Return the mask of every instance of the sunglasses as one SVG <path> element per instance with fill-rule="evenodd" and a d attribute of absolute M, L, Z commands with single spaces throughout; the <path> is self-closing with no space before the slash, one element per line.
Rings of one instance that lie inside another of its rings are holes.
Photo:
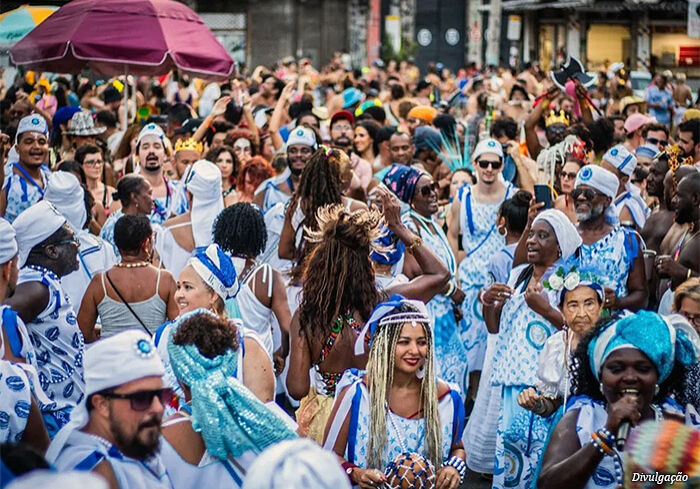
<path fill-rule="evenodd" d="M 67 244 L 72 244 L 79 248 L 80 246 L 80 240 L 76 237 L 74 236 L 73 238 L 69 239 L 62 240 L 54 243 L 50 243 L 43 246 L 43 248 L 45 248 L 49 246 L 61 246 Z"/>
<path fill-rule="evenodd" d="M 580 188 L 580 187 L 573 190 L 571 194 L 572 198 L 576 201 L 582 194 L 586 200 L 591 201 L 597 197 L 603 195 L 603 194 L 592 189 L 588 188 Z"/>
<path fill-rule="evenodd" d="M 650 137 L 646 137 L 645 141 L 651 144 L 655 145 L 659 147 L 665 147 L 668 145 L 668 141 L 664 140 L 660 140 L 656 138 Z"/>
<path fill-rule="evenodd" d="M 101 393 L 102 396 L 108 398 L 129 400 L 131 409 L 135 411 L 146 411 L 151 405 L 154 397 L 157 397 L 163 406 L 168 405 L 172 400 L 174 394 L 172 388 L 163 388 L 161 389 L 138 391 L 126 394 L 119 394 L 112 392 L 105 392 Z"/>
<path fill-rule="evenodd" d="M 419 189 L 419 192 L 422 197 L 427 197 L 433 192 L 438 192 L 439 188 L 437 184 L 438 183 L 433 182 L 429 184 L 424 186 Z"/>
<path fill-rule="evenodd" d="M 566 179 L 575 180 L 577 176 L 577 173 L 575 172 L 566 172 L 562 171 L 560 174 L 561 178 Z"/>
<path fill-rule="evenodd" d="M 491 165 L 492 169 L 496 170 L 500 169 L 502 165 L 502 161 L 496 161 L 480 160 L 476 163 L 483 169 L 487 169 Z"/>

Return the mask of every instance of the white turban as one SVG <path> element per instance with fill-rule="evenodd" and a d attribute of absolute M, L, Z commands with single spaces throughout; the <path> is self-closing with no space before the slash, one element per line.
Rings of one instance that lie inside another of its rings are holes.
<path fill-rule="evenodd" d="M 59 473 L 51 470 L 34 470 L 14 480 L 10 484 L 6 486 L 6 489 L 73 489 L 77 488 L 104 489 L 108 489 L 109 485 L 103 477 L 93 472 L 79 471 L 72 471 Z"/>
<path fill-rule="evenodd" d="M 46 458 L 50 463 L 54 463 L 69 436 L 74 430 L 78 430 L 85 426 L 89 420 L 89 416 L 86 405 L 86 400 L 90 395 L 146 377 L 155 376 L 162 377 L 165 373 L 164 367 L 156 348 L 150 338 L 143 332 L 137 329 L 130 329 L 96 342 L 86 350 L 84 360 L 85 392 L 83 401 L 71 412 L 71 421 L 59 431 L 49 447 Z"/>
<path fill-rule="evenodd" d="M 582 240 L 576 228 L 566 215 L 561 211 L 554 209 L 547 209 L 537 215 L 533 222 L 533 225 L 540 221 L 546 221 L 552 228 L 556 236 L 562 256 L 561 258 L 565 260 L 572 256 L 578 247 L 582 244 Z"/>
<path fill-rule="evenodd" d="M 16 133 L 16 142 L 18 142 L 21 134 L 28 132 L 36 132 L 48 137 L 48 125 L 44 118 L 38 114 L 34 113 L 24 117 L 19 121 Z"/>
<path fill-rule="evenodd" d="M 4 264 L 8 262 L 17 255 L 18 249 L 15 230 L 9 222 L 2 218 L 0 218 L 0 264 Z"/>
<path fill-rule="evenodd" d="M 191 223 L 195 246 L 200 247 L 207 246 L 213 242 L 212 230 L 214 221 L 218 215 L 224 208 L 222 193 L 222 179 L 221 172 L 216 165 L 206 160 L 199 160 L 192 166 L 185 183 L 186 188 L 192 195 Z"/>
<path fill-rule="evenodd" d="M 52 203 L 60 213 L 64 216 L 76 234 L 83 228 L 87 218 L 87 212 L 84 201 L 84 190 L 77 177 L 72 173 L 65 171 L 59 171 L 51 174 L 49 177 L 45 192 L 45 199 Z"/>
<path fill-rule="evenodd" d="M 627 149 L 624 145 L 619 144 L 609 149 L 603 156 L 602 159 L 609 163 L 622 173 L 628 176 L 632 174 L 637 165 L 637 158 L 630 152 Z"/>
<path fill-rule="evenodd" d="M 137 141 L 137 146 L 145 136 L 155 136 L 163 140 L 165 139 L 165 134 L 162 128 L 158 124 L 152 123 L 147 123 L 141 130 L 138 136 Z"/>
<path fill-rule="evenodd" d="M 281 489 L 296 488 L 319 489 L 350 489 L 350 484 L 347 476 L 342 469 L 336 456 L 329 451 L 324 450 L 312 441 L 301 438 L 300 439 L 285 441 L 272 446 L 263 451 L 249 468 L 241 489 Z"/>
<path fill-rule="evenodd" d="M 245 265 L 245 260 L 240 258 L 233 259 L 216 244 L 211 244 L 205 249 L 199 249 L 195 251 L 193 256 L 188 260 L 187 264 L 193 267 L 202 280 L 218 294 L 224 301 L 228 299 L 236 296 L 240 288 L 238 277 Z"/>
<path fill-rule="evenodd" d="M 594 188 L 614 200 L 618 193 L 619 181 L 615 174 L 597 165 L 586 165 L 580 169 L 577 175 L 575 183 L 575 189 L 581 185 L 585 185 Z"/>
<path fill-rule="evenodd" d="M 13 226 L 16 232 L 16 237 L 19 250 L 19 256 L 18 267 L 23 267 L 32 249 L 37 245 L 53 234 L 67 222 L 65 218 L 48 200 L 42 200 L 23 211 L 19 215 L 13 222 Z"/>

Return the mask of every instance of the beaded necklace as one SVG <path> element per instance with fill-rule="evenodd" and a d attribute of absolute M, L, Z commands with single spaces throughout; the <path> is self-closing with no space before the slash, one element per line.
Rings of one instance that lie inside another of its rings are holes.
<path fill-rule="evenodd" d="M 117 263 L 116 262 L 115 267 L 122 268 L 130 269 L 137 268 L 146 267 L 150 265 L 150 262 L 144 261 L 140 261 L 142 262 L 131 262 L 127 263 L 123 262 Z"/>
<path fill-rule="evenodd" d="M 37 265 L 33 265 L 31 264 L 24 267 L 41 273 L 46 275 L 52 279 L 59 282 L 60 284 L 61 280 L 60 277 L 54 273 L 54 272 L 46 268 Z"/>

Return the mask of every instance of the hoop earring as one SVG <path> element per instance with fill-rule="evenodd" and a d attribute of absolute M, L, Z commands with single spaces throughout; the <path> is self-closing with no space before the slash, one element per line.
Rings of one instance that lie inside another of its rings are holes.
<path fill-rule="evenodd" d="M 416 371 L 416 377 L 419 379 L 423 379 L 425 374 L 425 366 L 424 364 L 421 368 Z"/>
<path fill-rule="evenodd" d="M 506 236 L 507 232 L 505 226 L 498 226 L 497 228 L 498 234 L 502 236 Z"/>

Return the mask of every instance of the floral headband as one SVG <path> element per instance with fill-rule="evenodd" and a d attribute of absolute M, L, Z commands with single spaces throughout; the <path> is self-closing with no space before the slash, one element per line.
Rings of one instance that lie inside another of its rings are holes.
<path fill-rule="evenodd" d="M 602 302 L 604 299 L 604 291 L 597 276 L 591 271 L 578 270 L 576 266 L 572 266 L 568 271 L 563 267 L 560 266 L 547 280 L 543 281 L 543 285 L 545 289 L 557 292 L 559 294 L 560 304 L 563 300 L 566 292 L 574 290 L 579 286 L 586 286 L 594 290 Z"/>

